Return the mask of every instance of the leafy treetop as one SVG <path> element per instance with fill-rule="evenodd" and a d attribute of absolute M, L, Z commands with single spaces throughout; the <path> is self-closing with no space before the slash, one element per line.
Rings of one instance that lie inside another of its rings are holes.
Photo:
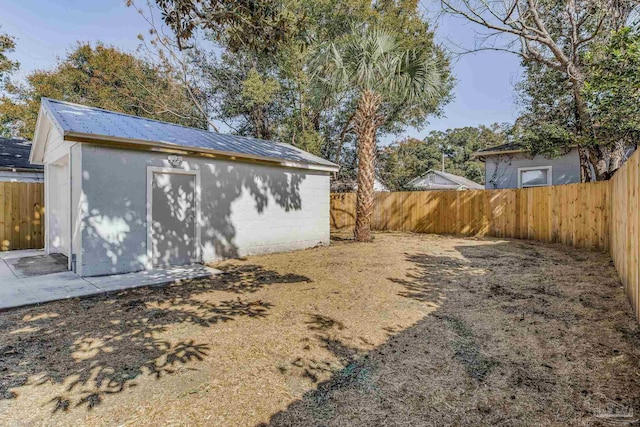
<path fill-rule="evenodd" d="M 88 43 L 78 43 L 54 69 L 46 71 L 41 70 L 30 73 L 23 84 L 9 84 L 5 94 L 0 100 L 0 129 L 4 135 L 15 135 L 30 139 L 33 135 L 41 98 L 46 97 L 98 107 L 129 114 L 162 120 L 195 127 L 206 127 L 206 121 L 187 98 L 184 87 L 173 76 L 173 71 L 147 62 L 112 47 L 99 43 L 94 46 Z"/>

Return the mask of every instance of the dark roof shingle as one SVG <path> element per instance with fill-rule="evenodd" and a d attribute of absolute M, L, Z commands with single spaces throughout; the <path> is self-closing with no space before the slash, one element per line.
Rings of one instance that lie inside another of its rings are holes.
<path fill-rule="evenodd" d="M 29 161 L 31 146 L 31 141 L 16 139 L 0 138 L 0 168 L 5 169 L 30 169 L 39 171 L 43 170 L 43 166 L 31 164 Z"/>

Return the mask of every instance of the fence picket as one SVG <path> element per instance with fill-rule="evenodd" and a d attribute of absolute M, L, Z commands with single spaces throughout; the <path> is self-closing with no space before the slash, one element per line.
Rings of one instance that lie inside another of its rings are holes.
<path fill-rule="evenodd" d="M 44 192 L 42 183 L 6 182 L 0 182 L 0 250 L 37 249 L 44 247 L 44 222 L 43 218 L 44 208 Z"/>

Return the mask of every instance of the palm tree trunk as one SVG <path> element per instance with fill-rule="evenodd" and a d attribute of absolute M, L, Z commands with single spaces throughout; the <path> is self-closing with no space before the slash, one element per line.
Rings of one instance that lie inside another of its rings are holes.
<path fill-rule="evenodd" d="M 376 133 L 379 126 L 378 112 L 381 102 L 381 97 L 372 90 L 366 90 L 362 93 L 354 118 L 354 128 L 358 141 L 358 169 L 356 209 L 356 222 L 354 234 L 355 241 L 371 241 L 371 217 L 373 209 L 374 195 L 375 164 L 376 146 Z"/>

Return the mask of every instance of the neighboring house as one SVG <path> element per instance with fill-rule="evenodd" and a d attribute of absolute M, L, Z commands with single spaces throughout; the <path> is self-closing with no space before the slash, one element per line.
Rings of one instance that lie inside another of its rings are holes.
<path fill-rule="evenodd" d="M 414 179 L 407 183 L 407 187 L 417 190 L 456 190 L 479 189 L 485 189 L 482 185 L 468 179 L 464 177 L 445 172 L 434 170 L 430 170 L 421 176 Z"/>
<path fill-rule="evenodd" d="M 485 189 L 494 189 L 518 188 L 575 183 L 581 182 L 579 153 L 576 147 L 570 148 L 565 154 L 551 159 L 543 155 L 533 155 L 516 143 L 510 143 L 477 151 L 474 156 L 485 163 Z"/>
<path fill-rule="evenodd" d="M 339 170 L 335 164 L 286 144 L 221 134 L 54 100 L 42 98 L 31 155 L 31 162 L 45 166 L 46 251 L 62 253 L 69 257 L 69 268 L 82 276 L 91 276 L 130 272 L 157 267 L 205 262 L 250 254 L 300 249 L 329 243 L 329 206 L 330 174 Z"/>
<path fill-rule="evenodd" d="M 29 158 L 32 142 L 20 139 L 14 139 L 0 138 L 0 182 L 44 182 L 44 176 L 43 166 L 30 164 Z"/>
<path fill-rule="evenodd" d="M 340 193 L 351 192 L 356 192 L 358 187 L 357 181 L 332 180 L 331 185 L 331 191 Z M 389 192 L 389 190 L 381 181 L 378 177 L 374 177 L 374 192 Z"/>

